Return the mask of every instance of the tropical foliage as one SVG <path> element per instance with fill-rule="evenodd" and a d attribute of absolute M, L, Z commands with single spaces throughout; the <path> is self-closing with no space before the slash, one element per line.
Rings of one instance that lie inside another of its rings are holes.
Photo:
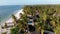
<path fill-rule="evenodd" d="M 39 14 L 39 18 L 36 18 L 35 27 L 36 27 L 36 31 L 41 32 L 43 34 L 44 30 L 49 30 L 49 32 L 51 28 L 55 34 L 60 34 L 60 30 L 59 32 L 60 28 L 60 18 L 59 14 L 60 16 L 59 8 L 60 6 L 52 5 L 53 6 L 49 5 L 31 5 L 33 6 L 28 5 L 23 8 L 24 10 L 23 9 L 24 14 L 21 14 L 21 18 L 17 20 L 13 14 L 13 16 L 14 22 L 18 23 L 16 25 L 18 26 L 19 30 L 16 31 L 21 31 L 21 29 L 24 33 L 28 25 L 27 23 L 28 19 L 27 21 L 27 15 L 29 14 L 33 16 L 37 15 L 36 14 L 36 12 L 37 10 Z"/>
<path fill-rule="evenodd" d="M 8 34 L 5 32 L 3 33 L 1 34 Z"/>

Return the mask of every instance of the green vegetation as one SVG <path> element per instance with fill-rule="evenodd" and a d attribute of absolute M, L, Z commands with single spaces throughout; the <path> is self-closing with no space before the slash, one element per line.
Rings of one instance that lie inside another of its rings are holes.
<path fill-rule="evenodd" d="M 7 23 L 5 23 L 5 28 L 7 28 Z"/>
<path fill-rule="evenodd" d="M 19 29 L 20 28 L 16 27 L 12 29 L 11 30 L 11 34 L 18 34 Z"/>
<path fill-rule="evenodd" d="M 1 34 L 8 34 L 5 32 L 3 33 Z"/>
<path fill-rule="evenodd" d="M 36 15 L 36 11 L 38 11 L 39 15 L 39 18 L 36 18 L 35 27 L 36 27 L 36 31 L 41 32 L 41 34 L 43 34 L 44 30 L 50 30 L 52 28 L 55 34 L 60 34 L 60 9 L 59 11 L 60 7 L 60 4 L 59 6 L 53 5 L 32 5 L 34 6 L 27 5 L 29 6 L 25 6 L 23 9 L 25 10 L 23 10 L 24 14 L 21 14 L 21 18 L 18 20 L 16 19 L 14 15 L 12 15 L 14 20 L 14 22 L 16 22 L 15 26 L 16 25 L 15 27 L 18 26 L 19 30 L 18 29 L 16 30 L 17 32 L 22 30 L 24 33 L 27 27 L 28 27 L 28 22 L 27 24 L 28 20 L 27 15 L 30 15 L 35 16 Z M 12 34 L 14 30 L 15 32 L 15 28 L 12 32 Z M 16 32 L 16 34 L 17 34 L 17 33 Z"/>
<path fill-rule="evenodd" d="M 14 21 L 15 22 L 13 22 L 15 26 L 16 24 L 17 19 L 16 18 L 13 14 L 12 17 Z"/>

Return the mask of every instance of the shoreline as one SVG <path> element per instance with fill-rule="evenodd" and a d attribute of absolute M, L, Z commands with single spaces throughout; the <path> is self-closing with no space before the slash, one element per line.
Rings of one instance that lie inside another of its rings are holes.
<path fill-rule="evenodd" d="M 19 19 L 20 15 L 19 17 L 19 14 L 24 12 L 22 12 L 23 10 L 24 9 L 19 9 L 21 10 L 17 10 L 19 11 L 15 13 L 14 14 L 17 19 Z M 6 22 L 10 22 L 13 21 L 12 17 L 9 18 L 9 20 L 8 18 Z"/>
<path fill-rule="evenodd" d="M 10 17 L 5 20 L 4 23 L 0 23 L 0 26 L 5 24 L 6 23 L 12 23 L 13 21 L 12 16 L 11 18 L 11 14 Z M 20 16 L 18 15 L 21 13 L 23 13 L 23 9 L 20 9 L 20 11 L 19 9 L 17 13 L 17 11 L 13 13 L 17 18 L 18 20 Z"/>

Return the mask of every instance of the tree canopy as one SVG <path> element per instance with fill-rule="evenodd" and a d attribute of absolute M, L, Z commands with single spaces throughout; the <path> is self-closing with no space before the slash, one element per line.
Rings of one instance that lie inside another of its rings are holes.
<path fill-rule="evenodd" d="M 43 34 L 44 30 L 50 30 L 48 31 L 52 30 L 55 34 L 58 34 L 60 31 L 58 33 L 58 29 L 60 25 L 59 26 L 60 22 L 60 15 L 59 17 L 60 13 L 60 9 L 59 11 L 60 7 L 59 9 L 60 6 L 52 5 L 34 5 L 30 6 L 32 5 L 28 5 L 23 8 L 24 10 L 23 9 L 24 14 L 22 14 L 20 19 L 19 20 L 18 19 L 16 23 L 19 23 L 16 25 L 20 28 L 19 29 L 24 31 L 24 33 L 28 25 L 27 23 L 28 21 L 27 15 L 32 15 L 33 18 L 35 18 L 33 16 L 36 16 L 37 12 L 39 17 L 40 18 L 36 18 L 35 27 L 36 27 L 36 31 L 40 31 L 38 32 L 43 31 L 41 33 Z M 16 19 L 14 15 L 13 18 L 16 22 Z M 22 20 L 21 21 L 21 19 L 22 19 Z M 59 28 L 59 30 L 60 30 L 60 29 Z M 19 30 L 18 29 L 18 31 L 19 31 Z"/>

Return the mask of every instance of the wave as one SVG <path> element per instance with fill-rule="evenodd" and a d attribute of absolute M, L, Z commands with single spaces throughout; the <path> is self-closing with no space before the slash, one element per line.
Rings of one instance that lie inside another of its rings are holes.
<path fill-rule="evenodd" d="M 17 6 L 13 5 L 15 6 L 0 6 L 0 23 L 3 23 L 10 18 L 12 14 L 14 14 L 18 12 L 18 10 L 22 9 L 23 6 Z"/>
<path fill-rule="evenodd" d="M 22 9 L 20 10 L 19 10 L 15 13 L 14 14 L 17 18 L 18 19 L 21 17 L 19 16 L 21 12 L 22 13 L 23 13 L 23 9 Z M 6 23 L 10 23 L 14 21 L 13 20 L 11 16 L 10 18 L 6 20 Z"/>

